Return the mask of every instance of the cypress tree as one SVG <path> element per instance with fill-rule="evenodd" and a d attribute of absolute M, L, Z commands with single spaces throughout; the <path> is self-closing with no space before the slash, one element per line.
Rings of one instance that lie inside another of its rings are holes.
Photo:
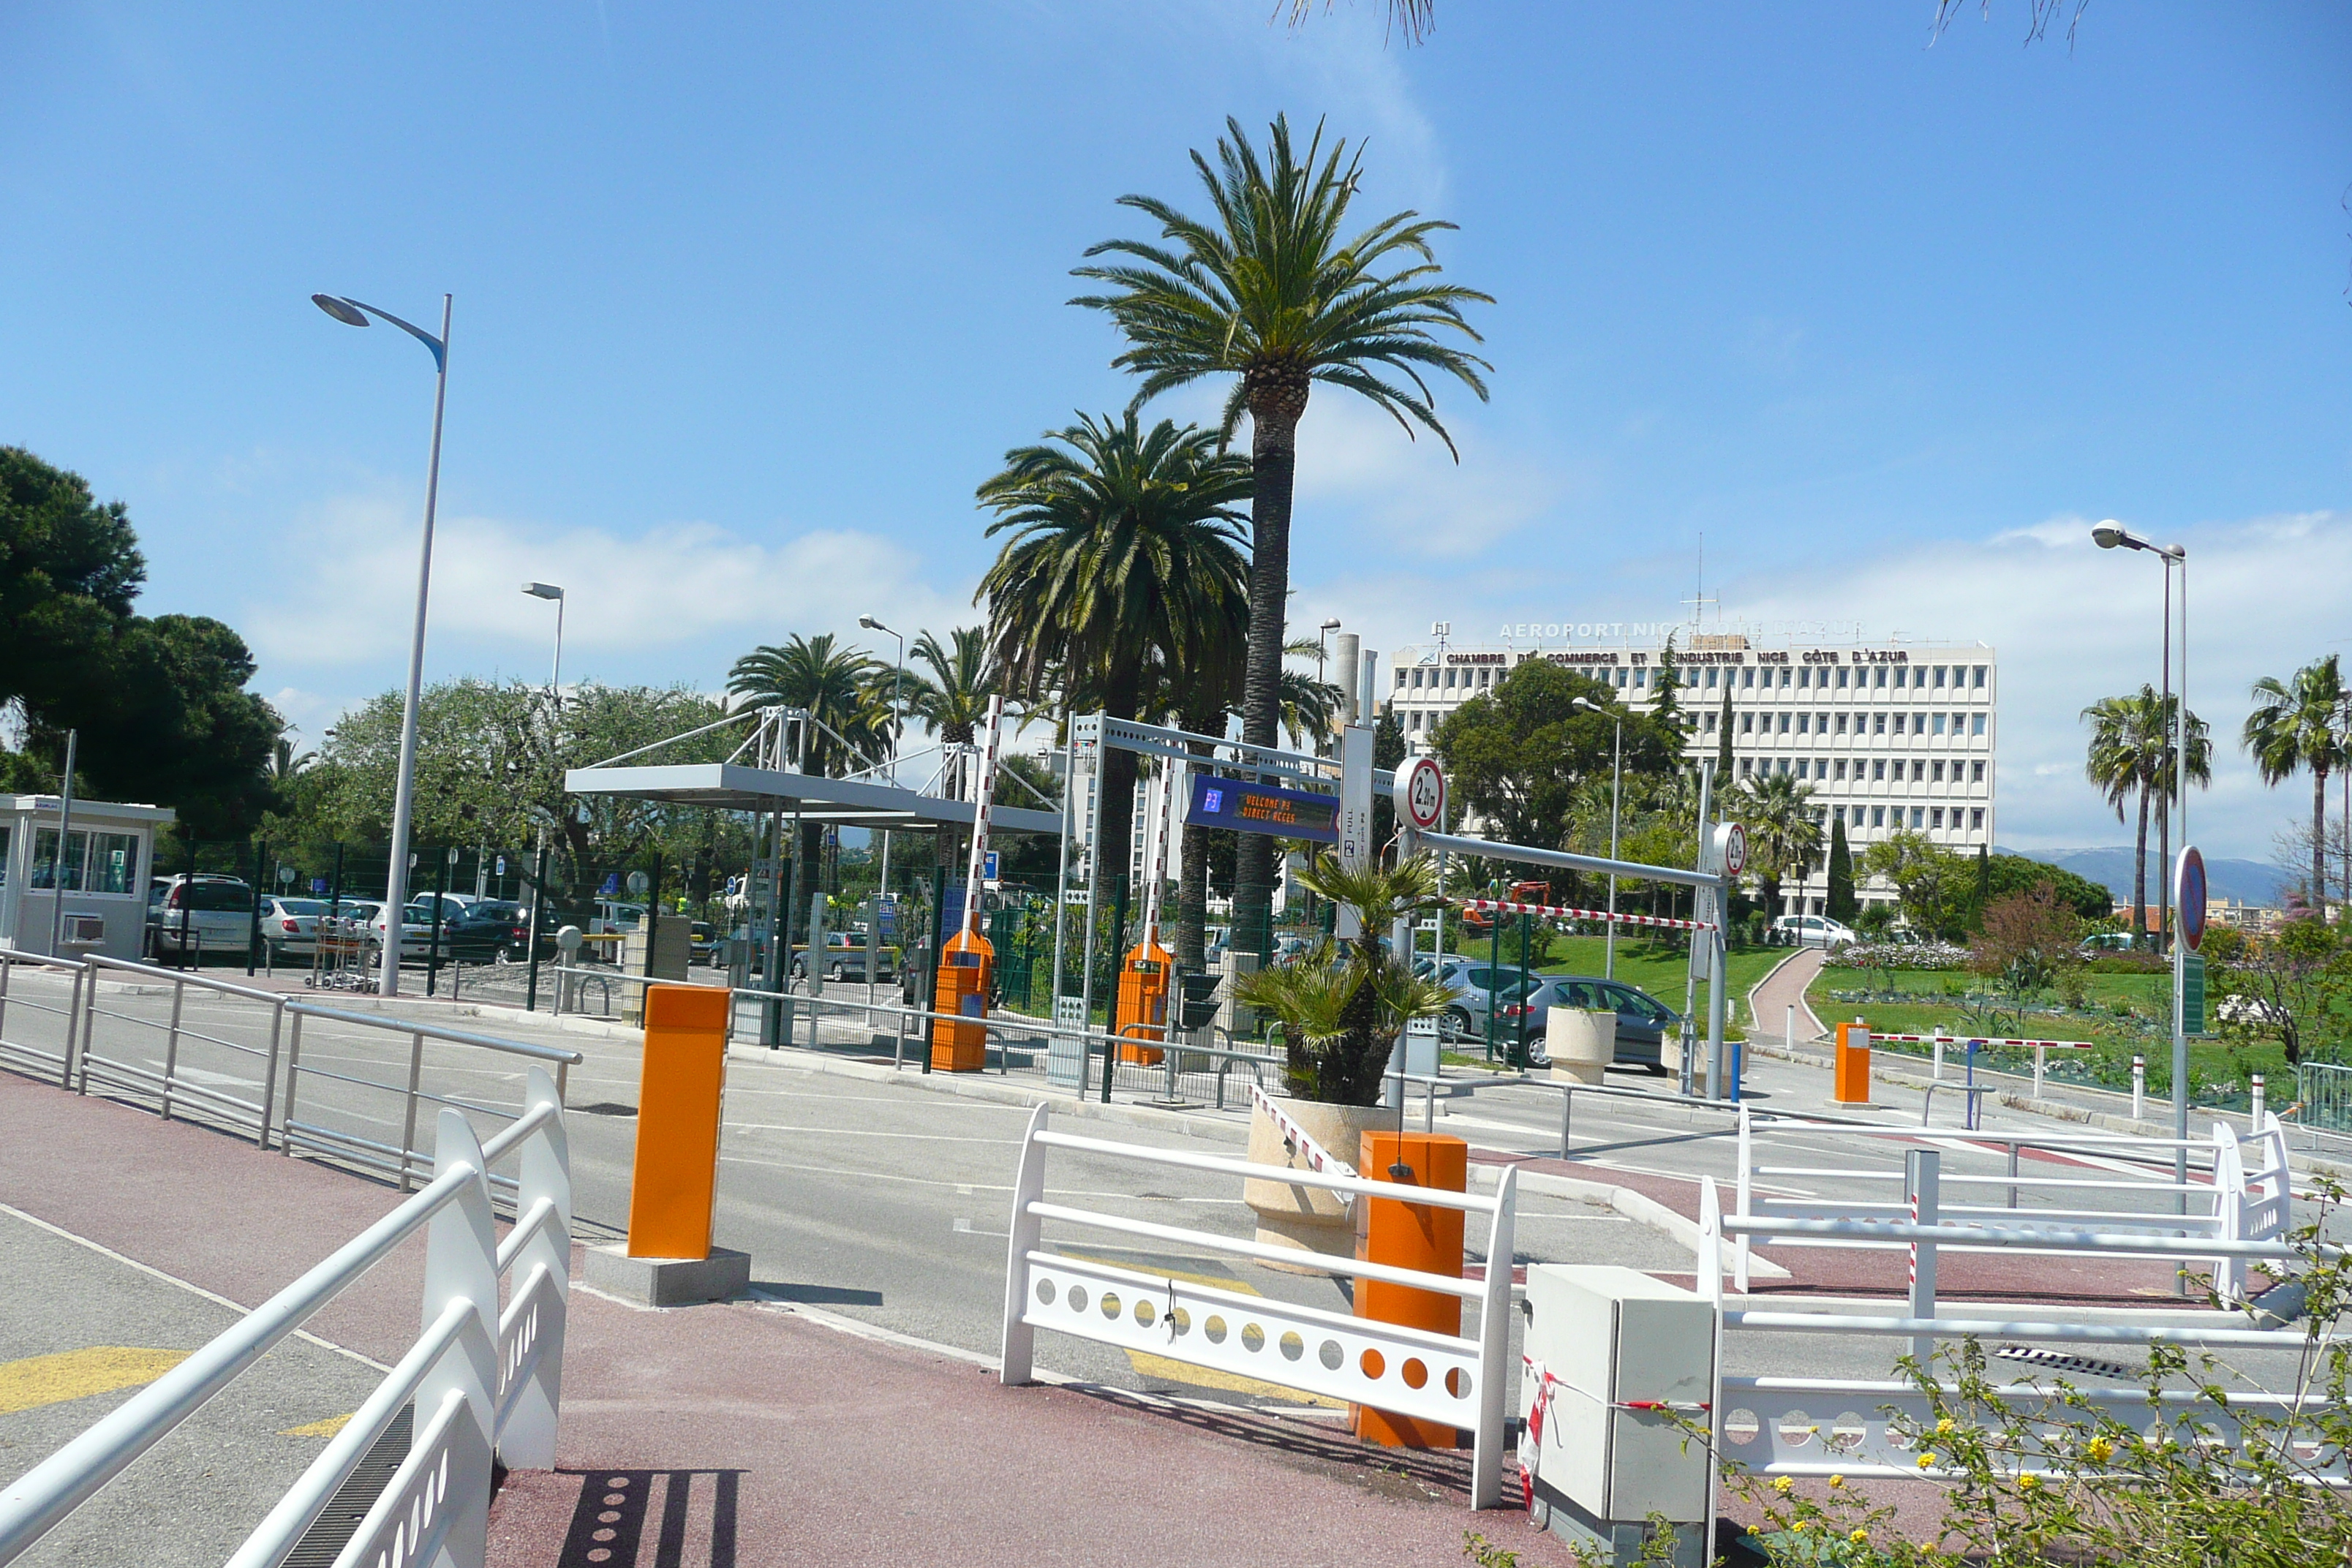
<path fill-rule="evenodd" d="M 1827 883 L 1825 907 L 1829 918 L 1850 925 L 1858 914 L 1858 902 L 1854 889 L 1852 858 L 1843 818 L 1841 815 L 1834 816 L 1826 868 Z"/>
<path fill-rule="evenodd" d="M 1716 788 L 1719 791 L 1730 788 L 1733 771 L 1733 744 L 1732 741 L 1733 711 L 1731 689 L 1727 682 L 1724 689 L 1719 721 L 1719 731 L 1716 773 L 1717 777 Z"/>

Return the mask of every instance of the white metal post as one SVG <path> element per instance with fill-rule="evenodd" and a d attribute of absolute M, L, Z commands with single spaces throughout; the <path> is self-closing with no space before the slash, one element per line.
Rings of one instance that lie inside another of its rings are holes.
<path fill-rule="evenodd" d="M 1506 1165 L 1499 1178 L 1486 1262 L 1485 1289 L 1480 1301 L 1479 1321 L 1480 1376 L 1478 1421 L 1475 1429 L 1471 1506 L 1475 1509 L 1493 1508 L 1502 1502 L 1502 1458 L 1509 1384 L 1513 1269 L 1516 1245 L 1515 1231 L 1516 1167 Z"/>
<path fill-rule="evenodd" d="M 1933 1226 L 1939 1224 L 1940 1151 L 1916 1148 L 1906 1151 L 1906 1191 L 1910 1208 L 1910 1221 L 1914 1226 Z M 1937 1243 L 1915 1240 L 1910 1244 L 1909 1314 L 1913 1319 L 1932 1319 L 1936 1314 Z M 1912 1356 L 1923 1369 L 1929 1367 L 1936 1345 L 1933 1334 L 1917 1334 L 1912 1338 Z"/>
<path fill-rule="evenodd" d="M 174 980 L 163 1074 L 161 1110 L 162 1119 L 168 1121 L 172 1118 L 172 1089 L 176 1069 L 176 1062 L 186 984 L 183 976 Z M 90 986 L 94 1006 L 95 983 Z M 193 902 L 193 887 L 186 891 Z"/>
<path fill-rule="evenodd" d="M 428 1222 L 423 1326 L 429 1330 L 451 1305 L 462 1300 L 473 1308 L 463 1331 L 417 1388 L 415 1460 L 430 1434 L 429 1422 L 453 1395 L 461 1396 L 467 1409 L 456 1424 L 462 1429 L 469 1421 L 482 1446 L 484 1459 L 495 1427 L 497 1273 L 494 1218 L 482 1150 L 462 1111 L 444 1107 L 436 1124 L 435 1177 L 462 1166 L 477 1172 L 476 1179 Z M 439 1560 L 471 1568 L 485 1562 L 489 1470 L 454 1463 L 438 1508 L 449 1516 Z"/>
<path fill-rule="evenodd" d="M 1034 1329 L 1024 1321 L 1027 1304 L 1028 1254 L 1042 1247 L 1042 1219 L 1030 1212 L 1030 1205 L 1043 1199 L 1045 1150 L 1036 1137 L 1046 1126 L 1047 1106 L 1036 1105 L 1025 1131 L 1013 1194 L 1009 1233 L 1005 1305 L 1001 1347 L 1001 1384 L 1009 1386 L 1031 1383 L 1034 1370 Z"/>
<path fill-rule="evenodd" d="M 553 1205 L 553 1214 L 523 1247 L 512 1264 L 512 1277 L 520 1283 L 530 1279 L 535 1268 L 545 1266 L 553 1283 L 555 1309 L 540 1322 L 540 1361 L 509 1412 L 496 1445 L 510 1468 L 554 1468 L 568 1303 L 572 1207 L 567 1131 L 562 1114 L 561 1095 L 545 1069 L 533 1064 L 526 1068 L 525 1115 L 542 1105 L 553 1106 L 557 1113 L 521 1145 L 517 1199 L 517 1215 L 528 1214 L 542 1199 Z"/>

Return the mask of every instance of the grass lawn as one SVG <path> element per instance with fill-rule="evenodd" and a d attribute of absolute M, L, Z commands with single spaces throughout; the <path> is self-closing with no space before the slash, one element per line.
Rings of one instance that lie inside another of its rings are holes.
<path fill-rule="evenodd" d="M 1616 952 L 1615 978 L 1643 991 L 1679 1013 L 1684 1000 L 1688 959 L 1680 948 L 1671 943 L 1620 937 Z M 1605 939 L 1597 936 L 1553 937 L 1551 960 L 1540 967 L 1543 973 L 1600 975 L 1604 970 Z M 1732 997 L 1738 1002 L 1776 964 L 1789 955 L 1789 949 L 1733 945 L 1727 952 Z M 1470 956 L 1485 957 L 1486 944 L 1474 944 Z M 1504 945 L 1507 960 L 1511 949 L 1508 931 Z M 1737 1006 L 1727 1011 L 1727 1017 L 1738 1017 Z M 1699 1005 L 1704 1006 L 1703 987 Z"/>
<path fill-rule="evenodd" d="M 1965 972 L 1867 971 L 1825 967 L 1808 990 L 1808 1003 L 1826 1026 L 1860 1017 L 1874 1031 L 1883 1033 L 1975 1035 L 2094 1041 L 2093 1052 L 2050 1052 L 2053 1079 L 2084 1079 L 2105 1087 L 2128 1089 L 2130 1057 L 2146 1056 L 2150 1096 L 2169 1095 L 2170 977 L 2168 973 L 2084 974 L 2084 1005 L 2066 1008 L 2052 994 L 2020 1018 L 2002 998 L 1996 1007 L 1983 978 Z M 2264 1074 L 2272 1104 L 2283 1105 L 2293 1098 L 2294 1076 L 2276 1040 L 2205 1039 L 2189 1041 L 2191 1095 L 2200 1103 L 2243 1106 L 2252 1073 Z M 2003 1070 L 2031 1071 L 2031 1051 L 1996 1053 L 1992 1064 Z M 1928 1047 L 1882 1047 L 1927 1055 Z"/>

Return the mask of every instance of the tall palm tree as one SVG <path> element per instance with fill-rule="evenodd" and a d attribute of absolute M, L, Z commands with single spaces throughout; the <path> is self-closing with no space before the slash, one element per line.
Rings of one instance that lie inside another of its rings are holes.
<path fill-rule="evenodd" d="M 1310 748 L 1319 755 L 1328 753 L 1335 725 L 1348 696 L 1340 685 L 1286 666 L 1281 673 L 1279 713 L 1282 731 L 1293 748 Z M 1300 638 L 1288 641 L 1283 649 L 1286 659 L 1318 658 L 1322 649 L 1317 641 Z"/>
<path fill-rule="evenodd" d="M 2143 686 L 2137 695 L 2104 698 L 2083 709 L 2081 718 L 2092 727 L 2085 757 L 2085 775 L 2116 812 L 2119 823 L 2126 819 L 2126 804 L 2137 803 L 2137 823 L 2135 845 L 2132 938 L 2137 945 L 2146 934 L 2146 852 L 2155 780 L 2166 750 L 2162 699 L 2151 686 Z"/>
<path fill-rule="evenodd" d="M 1239 504 L 1250 496 L 1251 468 L 1207 432 L 1162 419 L 1147 432 L 1131 408 L 1122 416 L 1086 416 L 1033 446 L 1009 450 L 1004 469 L 979 487 L 978 500 L 997 515 L 987 532 L 1012 531 L 974 595 L 989 605 L 988 647 L 1011 695 L 1035 702 L 1058 685 L 1067 711 L 1087 699 L 1115 718 L 1138 718 L 1155 660 L 1179 674 L 1192 669 L 1223 638 L 1247 595 Z M 1131 837 L 1135 753 L 1105 747 L 1096 837 L 1098 869 L 1123 872 Z"/>
<path fill-rule="evenodd" d="M 929 673 L 908 669 L 900 690 L 903 713 L 929 724 L 945 746 L 969 746 L 984 720 L 994 688 L 988 667 L 986 627 L 974 626 L 953 628 L 945 646 L 930 630 L 924 631 L 910 648 L 910 662 L 926 667 Z M 877 682 L 891 687 L 898 678 L 895 669 L 880 669 Z"/>
<path fill-rule="evenodd" d="M 2331 654 L 2299 670 L 2285 682 L 2268 676 L 2255 682 L 2251 691 L 2255 706 L 2245 720 L 2241 741 L 2252 756 L 2265 782 L 2275 786 L 2299 771 L 2310 773 L 2313 782 L 2311 887 L 2314 905 L 2325 905 L 2326 784 L 2330 773 L 2346 768 L 2352 742 L 2346 726 L 2346 705 L 2352 698 L 2344 685 L 2338 655 Z"/>
<path fill-rule="evenodd" d="M 1285 118 L 1276 118 L 1263 159 L 1235 119 L 1218 145 L 1216 166 L 1196 150 L 1192 156 L 1214 216 L 1198 220 L 1155 198 L 1130 194 L 1118 200 L 1160 225 L 1159 240 L 1109 239 L 1086 253 L 1123 258 L 1074 270 L 1109 289 L 1073 302 L 1109 312 L 1129 344 L 1112 363 L 1143 376 L 1137 402 L 1207 377 L 1232 375 L 1219 437 L 1229 441 L 1244 413 L 1251 420 L 1253 496 L 1249 601 L 1255 605 L 1244 681 L 1243 740 L 1272 747 L 1278 722 L 1297 428 L 1317 380 L 1359 393 L 1391 415 L 1411 436 L 1416 421 L 1454 448 L 1433 407 L 1424 370 L 1454 376 L 1485 399 L 1484 361 L 1437 338 L 1441 331 L 1479 342 L 1462 308 L 1491 297 L 1440 280 L 1430 237 L 1453 226 L 1401 211 L 1350 235 L 1342 230 L 1360 180 L 1360 159 L 1340 138 L 1324 156 L 1319 126 L 1300 159 Z M 1273 840 L 1245 835 L 1238 859 L 1234 915 L 1240 931 L 1263 929 L 1270 904 Z"/>
<path fill-rule="evenodd" d="M 282 734 L 276 742 L 270 763 L 269 778 L 273 784 L 281 787 L 289 784 L 316 761 L 316 753 L 312 752 L 297 752 L 295 740 Z"/>
<path fill-rule="evenodd" d="M 812 637 L 795 634 L 782 645 L 762 645 L 736 660 L 729 674 L 728 689 L 736 709 L 781 706 L 804 709 L 813 720 L 803 760 L 806 772 L 833 777 L 888 754 L 888 718 L 869 700 L 873 661 L 862 649 L 842 647 L 832 633 Z M 803 863 L 816 867 L 823 839 L 822 824 L 802 825 Z"/>
<path fill-rule="evenodd" d="M 1809 786 L 1786 774 L 1771 773 L 1742 780 L 1731 804 L 1732 816 L 1746 828 L 1751 862 L 1758 869 L 1768 919 L 1780 915 L 1781 887 L 1788 878 L 1802 879 L 1823 852 L 1824 832 Z"/>

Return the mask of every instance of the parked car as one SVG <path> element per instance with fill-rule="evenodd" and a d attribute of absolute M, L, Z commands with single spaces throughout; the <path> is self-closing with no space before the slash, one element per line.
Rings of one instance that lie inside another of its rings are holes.
<path fill-rule="evenodd" d="M 325 900 L 271 896 L 264 899 L 260 923 L 262 938 L 274 963 L 290 956 L 310 957 L 316 951 L 317 925 L 329 908 Z"/>
<path fill-rule="evenodd" d="M 403 912 L 399 939 L 402 960 L 425 960 L 431 945 L 431 911 L 429 903 L 412 903 Z M 380 953 L 385 941 L 389 927 L 385 907 L 381 901 L 371 900 L 354 904 L 346 902 L 347 915 L 365 934 L 371 947 Z"/>
<path fill-rule="evenodd" d="M 254 902 L 254 889 L 240 878 L 199 873 L 192 877 L 183 874 L 155 879 L 151 886 L 147 920 L 151 952 L 158 958 L 211 952 L 244 953 L 251 940 Z"/>
<path fill-rule="evenodd" d="M 441 955 L 460 962 L 521 963 L 530 955 L 530 911 L 527 906 L 515 900 L 471 900 L 453 913 L 445 908 L 441 934 Z M 554 952 L 552 910 L 542 913 L 540 939 L 542 956 Z M 430 903 L 416 908 L 429 920 Z"/>
<path fill-rule="evenodd" d="M 2105 956 L 2132 951 L 2134 943 L 2131 934 L 2124 931 L 2102 931 L 2090 933 L 2078 945 L 2078 952 L 2084 958 Z"/>
<path fill-rule="evenodd" d="M 1507 1001 L 1513 1000 L 1539 982 L 1541 976 L 1530 976 L 1524 987 L 1517 969 L 1511 965 L 1493 966 L 1489 962 L 1459 955 L 1446 957 L 1442 967 L 1430 958 L 1416 958 L 1414 969 L 1425 978 L 1434 974 L 1447 984 L 1455 1000 L 1441 1016 L 1441 1035 L 1465 1039 L 1485 1037 L 1487 1015 L 1498 994 Z"/>
<path fill-rule="evenodd" d="M 1786 945 L 1812 946 L 1835 949 L 1859 942 L 1858 932 L 1843 923 L 1822 915 L 1785 915 L 1774 920 L 1771 928 L 1777 941 Z"/>
<path fill-rule="evenodd" d="M 826 980 L 863 983 L 867 979 L 866 969 L 867 952 L 862 937 L 845 931 L 827 931 L 824 942 L 822 972 Z M 895 948 L 883 946 L 877 954 L 876 983 L 889 983 L 896 978 L 898 955 Z M 791 978 L 805 980 L 810 973 L 810 957 L 807 946 L 802 943 L 795 944 L 790 968 Z"/>
<path fill-rule="evenodd" d="M 1663 1043 L 1666 1033 L 1680 1024 L 1682 1016 L 1633 986 L 1596 976 L 1547 975 L 1524 996 L 1512 998 L 1502 1008 L 1498 1023 L 1514 1026 L 1525 1016 L 1531 1045 L 1530 1058 L 1540 1066 L 1549 1059 L 1541 1046 L 1550 1006 L 1563 1005 L 1582 1010 L 1614 1010 L 1617 1018 L 1613 1062 L 1643 1067 L 1655 1073 L 1664 1073 Z"/>
<path fill-rule="evenodd" d="M 711 922 L 697 921 L 690 925 L 690 960 L 705 962 L 716 966 L 722 962 L 724 944 Z"/>

